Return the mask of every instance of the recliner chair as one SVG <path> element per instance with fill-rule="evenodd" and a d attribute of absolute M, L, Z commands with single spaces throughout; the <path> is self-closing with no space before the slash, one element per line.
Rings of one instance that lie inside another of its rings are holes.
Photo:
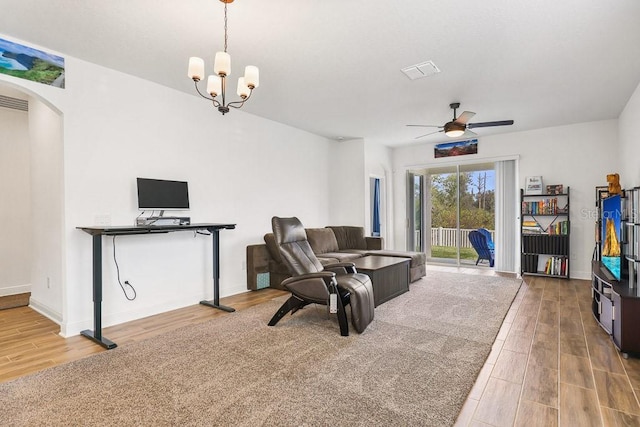
<path fill-rule="evenodd" d="M 282 286 L 292 293 L 291 297 L 284 303 L 269 322 L 269 326 L 275 326 L 281 318 L 289 312 L 293 313 L 311 303 L 329 305 L 330 294 L 335 294 L 338 320 L 342 336 L 348 336 L 348 325 L 345 305 L 351 305 L 351 321 L 357 332 L 362 333 L 374 317 L 374 302 L 372 285 L 368 276 L 357 272 L 353 263 L 339 263 L 323 266 L 315 256 L 307 239 L 306 233 L 302 224 L 296 217 L 288 218 L 272 217 L 272 226 L 275 239 L 283 261 L 293 276 L 282 282 Z"/>

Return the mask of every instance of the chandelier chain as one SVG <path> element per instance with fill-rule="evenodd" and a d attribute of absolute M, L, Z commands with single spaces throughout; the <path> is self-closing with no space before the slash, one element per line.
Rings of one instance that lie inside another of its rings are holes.
<path fill-rule="evenodd" d="M 227 24 L 227 4 L 225 1 L 224 10 L 224 52 L 227 52 L 227 44 L 228 38 L 227 33 L 228 29 Z"/>

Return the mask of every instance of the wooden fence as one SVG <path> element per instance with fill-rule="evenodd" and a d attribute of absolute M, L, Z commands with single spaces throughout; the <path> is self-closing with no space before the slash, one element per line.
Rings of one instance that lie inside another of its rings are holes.
<path fill-rule="evenodd" d="M 458 245 L 457 238 L 458 234 L 455 228 L 440 228 L 431 228 L 431 246 L 448 246 L 455 247 Z M 461 243 L 460 247 L 467 248 L 473 248 L 468 237 L 469 233 L 476 229 L 461 229 L 460 232 Z M 490 230 L 493 241 L 495 231 Z M 416 238 L 419 239 L 419 232 L 416 232 Z"/>

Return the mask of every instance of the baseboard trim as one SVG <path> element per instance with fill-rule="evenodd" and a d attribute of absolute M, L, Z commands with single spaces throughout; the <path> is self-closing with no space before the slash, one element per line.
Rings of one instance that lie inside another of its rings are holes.
<path fill-rule="evenodd" d="M 24 306 L 28 306 L 30 300 L 31 292 L 22 293 L 4 296 L 0 296 L 0 310 L 15 308 Z"/>
<path fill-rule="evenodd" d="M 32 298 L 29 305 L 32 309 L 39 313 L 48 318 L 59 325 L 63 324 L 62 323 L 62 315 L 59 313 L 52 310 L 48 307 L 40 303 Z"/>

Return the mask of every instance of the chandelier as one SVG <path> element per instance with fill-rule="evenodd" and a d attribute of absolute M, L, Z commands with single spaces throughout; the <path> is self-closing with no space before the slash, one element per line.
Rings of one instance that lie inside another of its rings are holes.
<path fill-rule="evenodd" d="M 199 95 L 208 100 L 212 101 L 213 105 L 224 115 L 230 111 L 229 107 L 237 108 L 241 108 L 244 104 L 251 96 L 253 90 L 259 86 L 259 69 L 255 66 L 246 66 L 244 77 L 238 78 L 237 94 L 242 100 L 227 103 L 227 79 L 231 73 L 230 56 L 227 52 L 227 5 L 235 0 L 219 0 L 225 4 L 224 9 L 224 52 L 216 52 L 214 63 L 214 71 L 215 75 L 210 75 L 207 80 L 206 93 L 211 96 L 202 93 L 198 85 L 199 81 L 205 76 L 204 59 L 197 57 L 191 57 L 189 60 L 188 75 L 194 82 L 195 88 Z"/>

